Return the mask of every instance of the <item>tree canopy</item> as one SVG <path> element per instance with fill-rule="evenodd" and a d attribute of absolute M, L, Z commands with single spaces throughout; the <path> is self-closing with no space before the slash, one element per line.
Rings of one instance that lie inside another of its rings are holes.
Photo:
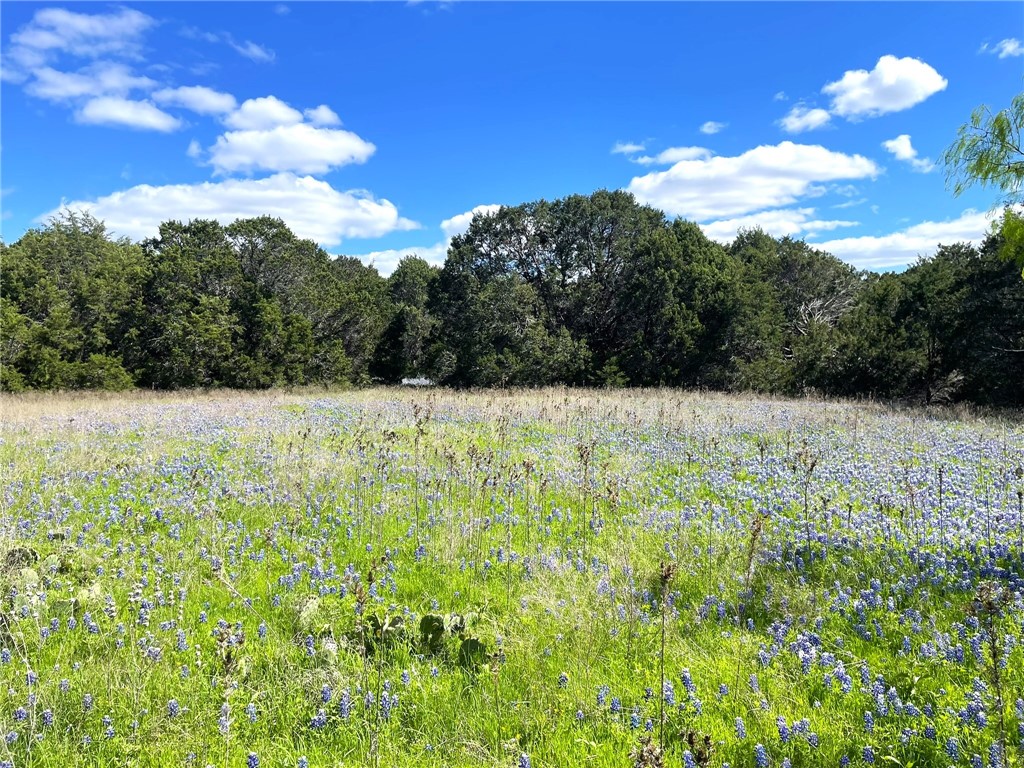
<path fill-rule="evenodd" d="M 0 290 L 0 385 L 4 389 L 264 387 L 309 384 L 398 383 L 402 378 L 423 376 L 452 387 L 569 385 L 694 387 L 790 394 L 804 393 L 1024 405 L 1024 280 L 998 255 L 1008 247 L 1005 226 L 980 245 L 948 244 L 900 274 L 864 273 L 802 241 L 745 229 L 727 246 L 708 239 L 694 223 L 671 220 L 623 192 L 602 192 L 531 202 L 474 218 L 467 232 L 453 239 L 443 267 L 409 255 L 387 279 L 354 258 L 330 256 L 313 242 L 297 238 L 279 218 L 259 217 L 225 225 L 206 220 L 164 222 L 156 236 L 139 243 L 114 238 L 90 215 L 67 211 L 0 250 L 4 272 Z"/>

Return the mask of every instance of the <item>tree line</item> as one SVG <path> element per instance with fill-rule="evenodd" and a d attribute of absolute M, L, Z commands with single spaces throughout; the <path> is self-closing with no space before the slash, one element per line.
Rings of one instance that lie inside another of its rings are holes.
<path fill-rule="evenodd" d="M 387 279 L 352 257 L 333 258 L 313 242 L 296 237 L 280 219 L 260 217 L 224 225 L 208 220 L 163 223 L 157 236 L 139 243 L 111 237 L 101 222 L 86 214 L 66 211 L 11 245 L 0 244 L 0 387 L 10 392 L 29 389 L 233 387 L 389 383 L 420 376 L 455 387 L 539 386 L 553 384 L 600 386 L 672 386 L 799 395 L 805 393 L 1004 405 L 1024 405 L 1024 281 L 1019 268 L 1006 260 L 1003 234 L 991 233 L 980 246 L 948 243 L 902 272 L 879 274 L 856 269 L 802 241 L 746 229 L 727 246 L 711 241 L 695 223 L 669 219 L 626 193 L 603 191 L 502 208 L 493 215 L 475 217 L 466 233 L 453 238 L 443 268 L 410 254 Z"/>

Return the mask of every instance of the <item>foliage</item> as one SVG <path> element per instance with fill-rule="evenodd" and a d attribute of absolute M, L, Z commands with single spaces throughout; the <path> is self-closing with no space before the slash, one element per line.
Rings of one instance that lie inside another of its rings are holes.
<path fill-rule="evenodd" d="M 894 398 L 915 401 L 1021 405 L 1022 284 L 1003 260 L 1024 260 L 1023 218 L 1011 208 L 981 248 L 949 243 L 901 274 L 865 274 L 804 242 L 745 229 L 727 246 L 710 240 L 694 222 L 672 221 L 622 192 L 597 191 L 592 195 L 529 203 L 474 218 L 465 234 L 454 238 L 442 269 L 408 255 L 387 280 L 354 258 L 329 256 L 312 242 L 297 238 L 278 218 L 258 217 L 223 226 L 215 221 L 165 222 L 156 236 L 138 245 L 109 237 L 100 221 L 68 211 L 3 250 L 4 279 L 0 287 L 0 385 L 3 389 L 276 387 L 297 385 L 391 383 L 422 376 L 453 387 L 507 387 L 552 385 L 675 386 L 794 395 L 810 393 Z"/>
<path fill-rule="evenodd" d="M 1024 227 L 1019 206 L 1024 200 L 1024 94 L 1020 93 L 1012 101 L 1010 107 L 993 114 L 987 106 L 980 106 L 972 114 L 970 120 L 959 128 L 956 140 L 946 150 L 942 159 L 947 171 L 947 183 L 951 184 L 957 197 L 972 186 L 992 187 L 1000 191 L 1006 204 L 1002 221 L 997 230 L 1004 237 L 1004 246 L 1000 253 L 1003 258 L 1019 266 L 1024 278 Z"/>

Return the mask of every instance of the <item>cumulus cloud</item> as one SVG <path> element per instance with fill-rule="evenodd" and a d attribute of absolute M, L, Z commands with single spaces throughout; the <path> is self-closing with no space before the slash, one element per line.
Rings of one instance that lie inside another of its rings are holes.
<path fill-rule="evenodd" d="M 485 216 L 496 213 L 502 206 L 494 204 L 477 205 L 473 209 L 444 220 L 441 223 L 441 228 L 445 235 L 449 240 L 454 237 L 465 233 L 468 229 L 474 216 L 478 215 Z"/>
<path fill-rule="evenodd" d="M 375 146 L 349 131 L 316 127 L 305 123 L 294 125 L 280 125 L 269 130 L 250 130 L 230 131 L 219 136 L 210 150 L 210 163 L 219 173 L 248 172 L 257 170 L 288 171 L 309 174 L 319 174 L 344 165 L 364 163 L 375 151 Z"/>
<path fill-rule="evenodd" d="M 994 215 L 970 209 L 962 213 L 958 218 L 940 222 L 926 221 L 886 235 L 853 237 L 831 240 L 814 244 L 815 248 L 820 248 L 860 268 L 871 269 L 886 269 L 903 267 L 914 262 L 918 256 L 926 257 L 934 254 L 939 244 L 951 244 L 959 242 L 978 244 L 983 240 Z"/>
<path fill-rule="evenodd" d="M 787 133 L 798 133 L 823 127 L 830 122 L 831 116 L 826 110 L 819 108 L 808 108 L 801 104 L 797 104 L 778 122 Z"/>
<path fill-rule="evenodd" d="M 877 177 L 879 170 L 875 163 L 863 156 L 835 152 L 818 145 L 804 145 L 787 141 L 776 145 L 762 145 L 734 157 L 718 156 L 679 161 L 669 169 L 633 178 L 627 189 L 641 202 L 660 208 L 670 215 L 682 216 L 700 221 L 733 217 L 766 209 L 786 207 L 802 198 L 823 194 L 825 182 Z"/>
<path fill-rule="evenodd" d="M 1019 56 L 1024 56 L 1024 47 L 1019 39 L 1013 38 L 1007 38 L 991 46 L 986 43 L 982 45 L 979 52 L 996 55 L 1001 59 Z"/>
<path fill-rule="evenodd" d="M 654 156 L 639 156 L 632 161 L 642 165 L 668 165 L 687 160 L 700 160 L 710 158 L 714 153 L 710 150 L 702 147 L 693 146 L 691 147 L 677 147 L 669 148 Z"/>
<path fill-rule="evenodd" d="M 711 121 L 707 121 L 701 125 L 699 129 L 701 133 L 712 135 L 722 131 L 727 125 L 726 123 Z"/>
<path fill-rule="evenodd" d="M 917 151 L 912 147 L 910 134 L 902 134 L 893 139 L 882 142 L 882 146 L 897 159 L 909 163 L 916 171 L 927 173 L 935 169 L 935 165 L 930 159 L 918 157 Z"/>
<path fill-rule="evenodd" d="M 872 71 L 862 69 L 846 71 L 840 80 L 826 84 L 821 91 L 832 97 L 831 112 L 850 119 L 875 116 L 904 110 L 912 107 L 946 88 L 948 83 L 933 67 L 919 59 L 910 57 L 898 58 L 892 55 L 882 55 Z"/>
<path fill-rule="evenodd" d="M 347 238 L 377 238 L 394 231 L 419 228 L 416 223 L 400 216 L 395 204 L 360 191 L 338 191 L 324 181 L 288 173 L 280 173 L 259 180 L 237 179 L 214 182 L 158 186 L 140 185 L 93 200 L 76 200 L 61 206 L 88 211 L 105 222 L 114 233 L 138 239 L 155 235 L 159 225 L 170 216 L 182 220 L 208 217 L 227 224 L 239 218 L 269 215 L 282 218 L 299 237 L 311 239 L 325 246 L 336 246 Z M 38 221 L 46 221 L 56 210 L 39 217 Z"/>
<path fill-rule="evenodd" d="M 440 226 L 446 238 L 432 245 L 380 250 L 354 256 L 365 264 L 372 265 L 384 276 L 390 275 L 402 259 L 409 255 L 415 255 L 434 265 L 443 265 L 452 238 L 467 231 L 474 215 L 489 215 L 500 209 L 501 205 L 479 205 L 470 210 L 442 221 Z"/>
<path fill-rule="evenodd" d="M 44 66 L 63 53 L 85 58 L 98 58 L 112 55 L 137 58 L 141 49 L 142 34 L 157 24 L 154 19 L 136 10 L 124 8 L 105 14 L 83 14 L 58 8 L 46 8 L 36 11 L 29 23 L 21 27 L 11 35 L 9 45 L 3 56 L 5 79 L 23 81 L 31 70 Z"/>
<path fill-rule="evenodd" d="M 642 144 L 629 142 L 616 142 L 610 151 L 614 154 L 633 154 L 639 152 L 644 151 L 646 145 Z"/>
<path fill-rule="evenodd" d="M 314 108 L 304 110 L 304 114 L 308 121 L 314 125 L 321 126 L 340 126 L 342 122 L 337 114 L 326 105 L 322 104 Z"/>
<path fill-rule="evenodd" d="M 32 96 L 55 102 L 67 102 L 85 97 L 108 96 L 125 96 L 134 91 L 151 89 L 157 85 L 151 78 L 133 75 L 130 69 L 122 64 L 110 62 L 97 62 L 74 72 L 66 72 L 57 70 L 51 67 L 41 67 L 33 71 L 33 79 L 26 84 L 25 89 Z"/>
<path fill-rule="evenodd" d="M 181 121 L 156 107 L 151 103 L 143 101 L 135 101 L 119 97 L 104 96 L 91 99 L 84 104 L 75 114 L 76 121 L 85 124 L 122 126 L 142 130 L 154 130 L 160 132 L 171 132 L 181 127 Z"/>
<path fill-rule="evenodd" d="M 810 236 L 821 231 L 829 231 L 844 227 L 858 226 L 860 222 L 840 220 L 822 220 L 814 218 L 815 208 L 791 208 L 764 211 L 745 216 L 715 221 L 700 225 L 709 238 L 725 243 L 733 240 L 740 229 L 760 228 L 774 237 L 805 235 Z"/>
<path fill-rule="evenodd" d="M 230 128 L 241 130 L 265 130 L 280 126 L 299 124 L 303 121 L 303 114 L 273 95 L 264 97 L 249 99 L 242 103 L 237 109 L 226 116 L 224 122 Z"/>
<path fill-rule="evenodd" d="M 236 108 L 237 104 L 235 97 L 231 94 L 220 92 L 205 86 L 185 86 L 176 88 L 164 88 L 153 93 L 152 97 L 156 102 L 164 105 L 182 107 L 199 114 L 212 115 L 222 114 L 230 112 Z"/>
<path fill-rule="evenodd" d="M 379 250 L 352 256 L 368 266 L 372 266 L 382 275 L 386 277 L 392 273 L 403 258 L 410 255 L 418 256 L 433 265 L 442 266 L 447 256 L 449 241 L 442 241 L 429 246 L 416 246 L 405 248 Z"/>

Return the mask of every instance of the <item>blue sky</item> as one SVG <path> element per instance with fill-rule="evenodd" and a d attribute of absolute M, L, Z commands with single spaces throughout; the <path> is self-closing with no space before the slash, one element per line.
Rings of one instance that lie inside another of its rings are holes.
<path fill-rule="evenodd" d="M 2 51 L 2 227 L 8 243 L 66 204 L 90 209 L 116 233 L 138 238 L 153 234 L 162 220 L 273 214 L 335 254 L 357 255 L 387 274 L 402 254 L 414 252 L 440 264 L 450 236 L 465 229 L 473 210 L 620 187 L 671 215 L 699 221 L 710 236 L 726 242 L 744 225 L 804 238 L 863 268 L 899 268 L 943 242 L 981 239 L 996 193 L 979 189 L 953 199 L 935 162 L 974 108 L 983 103 L 1001 110 L 1024 85 L 1024 4 L 1014 3 L 444 3 L 225 3 L 49 4 L 6 2 L 0 8 Z"/>

